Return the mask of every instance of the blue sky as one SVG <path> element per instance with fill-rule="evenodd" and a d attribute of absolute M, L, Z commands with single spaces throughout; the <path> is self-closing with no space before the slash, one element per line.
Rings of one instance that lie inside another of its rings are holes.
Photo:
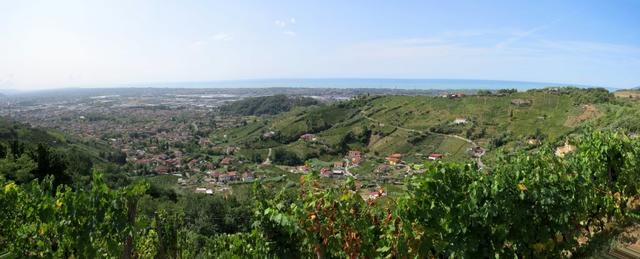
<path fill-rule="evenodd" d="M 374 0 L 326 1 L 116 1 L 28 1 L 0 0 L 0 88 L 34 89 L 67 86 L 107 86 L 111 84 L 277 78 L 436 78 L 513 80 L 567 83 L 625 88 L 640 85 L 640 1 L 378 1 Z"/>

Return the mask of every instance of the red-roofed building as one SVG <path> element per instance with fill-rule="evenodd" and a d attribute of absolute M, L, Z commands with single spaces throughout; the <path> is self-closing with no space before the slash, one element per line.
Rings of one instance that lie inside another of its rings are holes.
<path fill-rule="evenodd" d="M 436 160 L 442 159 L 444 155 L 437 153 L 433 153 L 429 155 L 428 159 L 431 160 L 435 161 Z"/>
<path fill-rule="evenodd" d="M 169 170 L 166 166 L 159 166 L 155 168 L 154 171 L 159 174 L 167 174 Z"/>
<path fill-rule="evenodd" d="M 246 172 L 242 174 L 242 180 L 245 181 L 253 181 L 255 178 L 254 174 L 250 172 Z"/>
<path fill-rule="evenodd" d="M 238 175 L 237 171 L 232 171 L 227 173 L 228 176 L 230 181 L 233 181 L 238 180 Z"/>
<path fill-rule="evenodd" d="M 331 177 L 331 172 L 328 168 L 324 167 L 320 169 L 320 175 L 326 177 Z"/>
<path fill-rule="evenodd" d="M 393 154 L 385 158 L 391 166 L 392 165 L 396 165 L 400 163 L 402 158 L 402 154 L 396 153 Z"/>
<path fill-rule="evenodd" d="M 230 165 L 233 160 L 233 158 L 231 157 L 227 157 L 223 158 L 221 162 L 219 163 L 224 166 L 225 165 Z"/>

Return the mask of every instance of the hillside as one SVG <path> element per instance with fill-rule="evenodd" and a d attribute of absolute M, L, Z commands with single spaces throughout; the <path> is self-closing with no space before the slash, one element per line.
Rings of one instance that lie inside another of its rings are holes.
<path fill-rule="evenodd" d="M 96 142 L 82 141 L 58 131 L 48 129 L 34 128 L 29 125 L 14 122 L 0 118 L 0 176 L 18 182 L 26 182 L 35 178 L 42 178 L 47 175 L 54 175 L 58 183 L 88 183 L 91 172 L 94 168 L 102 170 L 109 168 L 114 169 L 113 164 L 125 162 L 119 152 L 104 144 Z M 120 181 L 127 176 L 112 174 L 108 180 Z"/>
<path fill-rule="evenodd" d="M 536 90 L 507 94 L 455 97 L 451 98 L 420 96 L 391 96 L 363 97 L 350 101 L 319 107 L 298 108 L 271 118 L 260 119 L 241 127 L 218 132 L 211 137 L 216 141 L 241 146 L 246 156 L 266 158 L 268 148 L 285 147 L 294 152 L 303 160 L 317 157 L 329 159 L 342 155 L 350 149 L 362 150 L 381 157 L 397 152 L 406 154 L 408 159 L 418 161 L 430 153 L 443 153 L 447 160 L 459 161 L 469 159 L 467 150 L 476 144 L 491 151 L 500 148 L 516 149 L 536 147 L 538 140 L 550 143 L 562 142 L 564 137 L 586 123 L 606 114 L 600 110 L 604 105 L 609 110 L 619 108 L 608 104 L 614 99 L 605 89 L 588 89 L 564 88 L 556 89 Z M 305 134 L 314 134 L 316 141 L 306 141 L 299 138 Z"/>
<path fill-rule="evenodd" d="M 617 91 L 614 93 L 616 97 L 618 97 L 634 99 L 640 98 L 640 88 L 632 88 L 634 89 L 622 90 Z"/>
<path fill-rule="evenodd" d="M 272 96 L 252 97 L 231 103 L 221 107 L 221 111 L 236 115 L 242 115 L 246 116 L 253 115 L 257 116 L 262 115 L 272 115 L 288 111 L 295 107 L 302 107 L 320 104 L 317 100 L 307 97 L 290 96 L 284 95 L 274 95 Z"/>

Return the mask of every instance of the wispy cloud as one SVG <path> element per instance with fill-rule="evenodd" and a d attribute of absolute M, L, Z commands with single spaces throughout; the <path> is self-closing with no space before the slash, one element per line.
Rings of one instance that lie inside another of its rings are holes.
<path fill-rule="evenodd" d="M 362 42 L 340 49 L 331 62 L 346 67 L 355 66 L 354 70 L 360 75 L 388 75 L 415 77 L 457 78 L 461 77 L 483 79 L 499 78 L 512 80 L 561 82 L 594 85 L 610 85 L 601 72 L 614 67 L 620 82 L 632 82 L 634 78 L 632 70 L 640 67 L 640 47 L 629 45 L 622 45 L 603 42 L 581 41 L 564 41 L 544 38 L 539 35 L 531 36 L 546 28 L 535 27 L 529 30 L 515 31 L 503 31 L 482 33 L 468 32 L 459 33 L 453 32 L 420 38 L 407 38 L 385 39 Z M 507 40 L 496 46 L 496 40 L 510 36 Z"/>
<path fill-rule="evenodd" d="M 283 28 L 288 24 L 285 21 L 277 20 L 273 22 L 275 23 L 274 24 L 279 27 Z"/>
<path fill-rule="evenodd" d="M 544 25 L 546 26 L 541 26 L 530 29 L 523 32 L 517 32 L 513 33 L 513 36 L 507 39 L 496 44 L 496 48 L 499 49 L 503 49 L 507 47 L 512 44 L 531 36 L 540 31 L 544 30 L 548 28 L 548 26 Z"/>
<path fill-rule="evenodd" d="M 199 39 L 192 42 L 191 46 L 196 48 L 200 48 L 207 45 L 211 44 L 215 42 L 224 42 L 233 40 L 233 38 L 230 34 L 224 33 L 217 33 L 203 39 Z"/>
<path fill-rule="evenodd" d="M 279 20 L 275 20 L 274 23 L 277 26 L 281 28 L 288 27 L 286 26 L 296 24 L 296 19 L 292 17 L 288 19 Z"/>
<path fill-rule="evenodd" d="M 290 36 L 295 36 L 297 35 L 296 32 L 291 29 L 286 29 L 289 28 L 296 24 L 296 19 L 292 17 L 291 18 L 280 20 L 275 20 L 274 22 L 275 26 L 276 26 L 282 29 L 282 33 L 285 35 Z"/>
<path fill-rule="evenodd" d="M 216 34 L 211 37 L 213 40 L 220 41 L 229 41 L 233 39 L 234 38 L 230 35 L 225 33 L 220 33 Z"/>

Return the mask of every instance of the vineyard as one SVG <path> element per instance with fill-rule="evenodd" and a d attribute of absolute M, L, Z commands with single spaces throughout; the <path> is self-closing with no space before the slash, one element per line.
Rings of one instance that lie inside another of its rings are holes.
<path fill-rule="evenodd" d="M 638 223 L 640 216 L 638 209 L 640 177 L 640 141 L 621 132 L 597 131 L 575 137 L 576 151 L 562 158 L 554 155 L 550 146 L 531 152 L 500 155 L 489 171 L 479 169 L 476 164 L 430 163 L 426 172 L 406 179 L 407 193 L 396 199 L 365 200 L 357 193 L 358 187 L 354 181 L 347 180 L 340 188 L 322 188 L 314 173 L 301 177 L 299 184 L 274 192 L 259 184 L 253 186 L 253 211 L 250 230 L 202 236 L 184 224 L 184 214 L 170 209 L 161 208 L 151 214 L 140 212 L 140 202 L 149 190 L 149 184 L 141 181 L 119 189 L 109 189 L 99 173 L 94 173 L 92 182 L 86 189 L 61 185 L 54 189 L 53 178 L 21 184 L 0 178 L 0 255 L 7 257 L 86 258 L 118 257 L 127 258 L 388 258 L 475 258 L 499 257 L 538 258 L 583 257 L 595 253 L 597 240 L 610 239 L 624 226 Z"/>

